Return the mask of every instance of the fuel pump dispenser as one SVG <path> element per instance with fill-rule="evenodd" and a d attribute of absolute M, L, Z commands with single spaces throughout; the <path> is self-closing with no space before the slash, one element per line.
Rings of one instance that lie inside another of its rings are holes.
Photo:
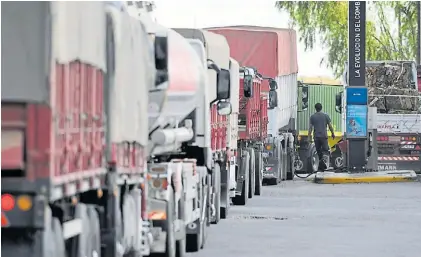
<path fill-rule="evenodd" d="M 369 107 L 368 100 L 368 90 L 365 81 L 366 16 L 366 1 L 349 1 L 348 20 L 349 37 L 348 52 L 348 68 L 344 92 L 336 97 L 337 112 L 343 113 L 344 126 L 345 130 L 344 137 L 343 152 L 346 166 L 338 170 L 334 170 L 329 172 L 317 172 L 313 180 L 318 183 L 336 184 L 334 183 L 392 182 L 415 181 L 417 177 L 415 171 L 407 170 L 400 170 L 381 172 L 377 171 L 377 140 L 376 115 L 377 111 L 375 107 Z"/>

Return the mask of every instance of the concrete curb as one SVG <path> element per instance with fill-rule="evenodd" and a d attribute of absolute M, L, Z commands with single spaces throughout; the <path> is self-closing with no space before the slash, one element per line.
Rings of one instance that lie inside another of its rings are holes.
<path fill-rule="evenodd" d="M 414 171 L 406 170 L 400 171 L 376 172 L 356 173 L 358 174 L 346 173 L 320 172 L 315 175 L 314 180 L 315 183 L 324 184 L 339 184 L 362 183 L 381 183 L 404 182 L 414 182 L 418 180 L 418 178 Z"/>

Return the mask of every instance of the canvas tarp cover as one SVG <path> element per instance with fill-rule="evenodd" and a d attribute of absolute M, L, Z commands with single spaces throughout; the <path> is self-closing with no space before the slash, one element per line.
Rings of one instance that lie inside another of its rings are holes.
<path fill-rule="evenodd" d="M 416 113 L 420 111 L 420 96 L 416 84 L 412 62 L 389 62 L 376 65 L 368 65 L 366 68 L 366 83 L 369 89 L 369 103 L 373 106 L 377 107 L 379 112 L 384 113 Z"/>
<path fill-rule="evenodd" d="M 2 2 L 1 15 L 1 35 L 2 39 L 1 46 L 1 86 L 2 101 L 46 102 L 49 98 L 49 89 L 47 86 L 49 72 L 50 38 L 51 30 L 46 26 L 49 15 L 49 2 L 15 2 Z"/>

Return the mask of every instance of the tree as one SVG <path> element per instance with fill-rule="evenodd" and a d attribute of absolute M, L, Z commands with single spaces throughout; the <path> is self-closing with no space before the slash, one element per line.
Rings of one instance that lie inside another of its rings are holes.
<path fill-rule="evenodd" d="M 304 43 L 306 50 L 313 49 L 316 42 L 320 42 L 322 46 L 328 50 L 328 55 L 320 61 L 333 69 L 335 75 L 339 77 L 343 71 L 343 64 L 347 60 L 348 36 L 348 1 L 277 1 L 275 5 L 277 9 L 286 11 L 290 16 L 292 25 L 298 29 L 301 35 L 299 40 Z M 417 12 L 416 1 L 376 1 L 367 3 L 366 42 L 366 56 L 367 60 L 415 60 L 417 49 Z"/>

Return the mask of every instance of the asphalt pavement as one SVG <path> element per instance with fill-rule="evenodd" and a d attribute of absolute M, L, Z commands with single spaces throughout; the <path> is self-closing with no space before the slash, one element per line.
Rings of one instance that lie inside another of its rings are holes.
<path fill-rule="evenodd" d="M 230 210 L 229 217 L 217 225 L 213 225 L 210 229 L 205 248 L 198 253 L 188 255 L 191 257 L 276 257 L 391 257 L 421 257 L 421 183 L 361 184 L 328 185 L 316 184 L 306 181 L 288 181 L 276 186 L 265 186 L 261 196 L 254 196 L 245 207 L 233 206 Z"/>

